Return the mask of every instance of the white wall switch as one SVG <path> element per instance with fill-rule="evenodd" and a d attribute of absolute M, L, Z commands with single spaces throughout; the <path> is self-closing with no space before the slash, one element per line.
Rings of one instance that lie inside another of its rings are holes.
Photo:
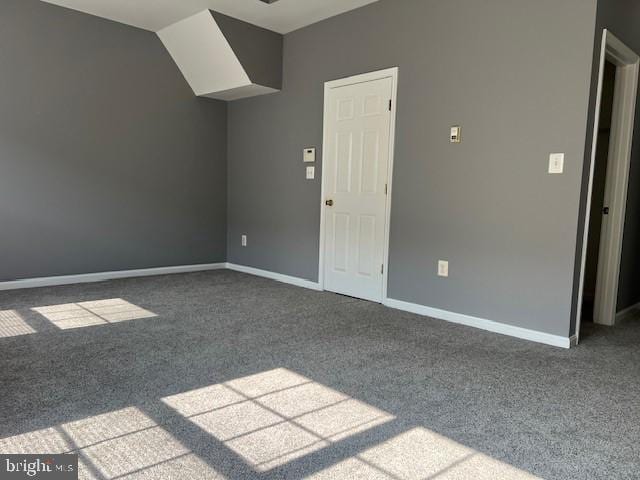
<path fill-rule="evenodd" d="M 241 245 L 244 247 L 248 246 L 247 245 L 247 235 L 242 235 L 241 240 Z"/>
<path fill-rule="evenodd" d="M 315 167 L 311 166 L 306 168 L 306 179 L 309 180 L 313 180 L 315 177 Z"/>
<path fill-rule="evenodd" d="M 459 126 L 452 126 L 450 132 L 450 142 L 453 143 L 461 143 L 461 127 Z"/>
<path fill-rule="evenodd" d="M 311 163 L 315 162 L 316 158 L 316 149 L 314 148 L 307 148 L 304 150 L 303 157 L 303 161 L 306 163 Z"/>
<path fill-rule="evenodd" d="M 562 174 L 564 170 L 564 166 L 565 154 L 563 153 L 552 153 L 549 158 L 549 174 Z"/>
<path fill-rule="evenodd" d="M 442 260 L 438 262 L 438 276 L 443 277 L 448 277 L 449 275 L 449 262 L 447 261 L 442 261 Z"/>

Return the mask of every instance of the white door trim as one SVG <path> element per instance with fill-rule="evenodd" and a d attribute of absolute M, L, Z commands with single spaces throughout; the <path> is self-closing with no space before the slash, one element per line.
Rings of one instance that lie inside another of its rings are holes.
<path fill-rule="evenodd" d="M 607 189 L 611 191 L 609 204 L 610 212 L 606 232 L 603 228 L 599 259 L 596 292 L 596 303 L 601 323 L 611 325 L 615 323 L 620 266 L 626 209 L 628 185 L 636 106 L 640 57 L 606 29 L 603 32 L 600 60 L 593 135 L 591 160 L 586 205 L 578 299 L 576 311 L 576 335 L 579 339 L 580 332 L 589 229 L 599 125 L 602 97 L 605 62 L 609 61 L 616 65 L 617 69 L 611 138 L 607 176 Z"/>
<path fill-rule="evenodd" d="M 326 171 L 324 167 L 327 163 L 328 127 L 327 122 L 329 105 L 328 100 L 328 94 L 331 89 L 388 78 L 392 78 L 392 105 L 390 125 L 389 147 L 388 186 L 386 201 L 385 232 L 384 239 L 384 264 L 382 297 L 383 303 L 387 298 L 389 251 L 389 246 L 393 176 L 397 103 L 398 78 L 399 68 L 395 67 L 387 69 L 362 74 L 326 82 L 324 86 L 323 138 L 322 169 L 321 207 L 318 285 L 324 290 L 325 226 L 325 207 L 324 202 L 326 191 Z"/>

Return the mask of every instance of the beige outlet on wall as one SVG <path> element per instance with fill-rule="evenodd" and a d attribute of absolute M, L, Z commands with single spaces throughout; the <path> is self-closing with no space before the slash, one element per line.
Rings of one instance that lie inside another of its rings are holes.
<path fill-rule="evenodd" d="M 443 277 L 448 277 L 449 275 L 449 262 L 447 261 L 440 260 L 438 263 L 438 276 Z"/>
<path fill-rule="evenodd" d="M 241 240 L 241 245 L 244 247 L 248 246 L 247 245 L 247 235 L 242 235 Z"/>

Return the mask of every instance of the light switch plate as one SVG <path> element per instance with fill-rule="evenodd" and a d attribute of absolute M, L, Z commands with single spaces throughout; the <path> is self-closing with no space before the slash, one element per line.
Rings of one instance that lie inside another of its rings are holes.
<path fill-rule="evenodd" d="M 438 263 L 438 276 L 443 277 L 448 277 L 449 275 L 449 262 L 440 260 Z"/>
<path fill-rule="evenodd" d="M 565 153 L 554 153 L 550 154 L 549 161 L 549 174 L 562 174 L 564 171 L 564 167 Z"/>
<path fill-rule="evenodd" d="M 241 245 L 244 247 L 248 246 L 247 245 L 247 235 L 242 235 L 241 238 Z"/>
<path fill-rule="evenodd" d="M 313 180 L 315 177 L 315 167 L 311 166 L 310 166 L 306 168 L 306 179 L 309 180 Z"/>
<path fill-rule="evenodd" d="M 303 153 L 303 161 L 306 163 L 311 163 L 315 162 L 316 158 L 316 149 L 314 148 L 306 148 Z"/>

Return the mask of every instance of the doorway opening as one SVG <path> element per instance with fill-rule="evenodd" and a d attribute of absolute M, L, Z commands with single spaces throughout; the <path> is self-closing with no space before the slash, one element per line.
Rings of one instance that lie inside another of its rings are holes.
<path fill-rule="evenodd" d="M 615 324 L 620 266 L 626 209 L 629 172 L 635 119 L 640 57 L 605 29 L 603 34 L 596 107 L 596 113 L 588 189 L 576 326 L 576 335 L 579 340 L 581 323 L 591 321 L 599 324 L 611 326 Z"/>
<path fill-rule="evenodd" d="M 586 261 L 581 322 L 595 322 L 595 304 L 598 268 L 603 222 L 603 217 L 609 215 L 609 209 L 605 201 L 605 194 L 607 179 L 607 172 L 611 134 L 616 74 L 616 66 L 606 59 L 604 70 L 602 88 L 602 96 L 595 159 L 589 229 L 587 245 L 587 257 Z"/>

